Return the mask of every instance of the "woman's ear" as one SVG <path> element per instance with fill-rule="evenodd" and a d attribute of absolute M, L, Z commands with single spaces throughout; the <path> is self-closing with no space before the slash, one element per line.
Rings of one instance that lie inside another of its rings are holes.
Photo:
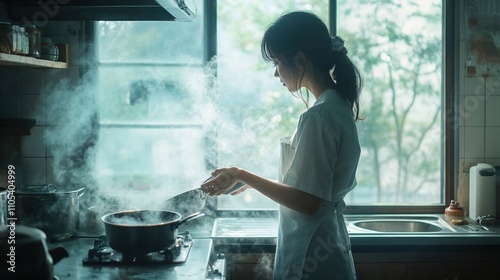
<path fill-rule="evenodd" d="M 302 69 L 304 68 L 306 63 L 306 59 L 305 55 L 302 51 L 298 51 L 295 55 L 294 58 L 294 62 L 297 69 Z"/>

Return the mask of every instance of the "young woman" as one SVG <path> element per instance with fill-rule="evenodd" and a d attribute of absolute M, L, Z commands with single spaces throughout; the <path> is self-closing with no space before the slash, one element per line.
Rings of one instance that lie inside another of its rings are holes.
<path fill-rule="evenodd" d="M 274 63 L 276 69 L 274 74 L 290 92 L 298 94 L 306 104 L 310 92 L 315 99 L 314 105 L 301 115 L 297 128 L 290 141 L 293 157 L 281 183 L 263 178 L 246 170 L 236 167 L 219 168 L 212 173 L 213 177 L 201 186 L 210 195 L 219 195 L 227 191 L 236 183 L 240 181 L 253 188 L 279 203 L 279 226 L 277 247 L 273 279 L 355 279 L 356 275 L 350 248 L 350 243 L 343 216 L 344 203 L 343 198 L 356 184 L 355 177 L 360 151 L 355 122 L 359 119 L 358 107 L 358 98 L 361 87 L 361 78 L 357 69 L 349 59 L 342 40 L 338 37 L 331 37 L 325 24 L 315 15 L 305 12 L 292 12 L 282 16 L 266 31 L 263 37 L 261 48 L 263 58 Z"/>

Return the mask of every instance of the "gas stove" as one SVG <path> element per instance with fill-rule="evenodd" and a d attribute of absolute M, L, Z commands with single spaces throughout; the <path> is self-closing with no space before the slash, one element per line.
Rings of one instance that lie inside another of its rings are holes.
<path fill-rule="evenodd" d="M 93 248 L 89 249 L 87 254 L 83 259 L 83 265 L 88 266 L 114 266 L 127 265 L 162 264 L 180 264 L 186 262 L 187 259 L 192 246 L 193 239 L 188 231 L 178 234 L 176 240 L 172 245 L 157 252 L 152 252 L 145 255 L 131 255 L 116 251 L 110 248 L 106 236 L 101 236 L 94 240 L 94 244 Z"/>

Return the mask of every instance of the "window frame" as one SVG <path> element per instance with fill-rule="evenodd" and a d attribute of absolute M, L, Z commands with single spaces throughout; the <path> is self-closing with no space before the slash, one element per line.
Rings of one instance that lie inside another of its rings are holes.
<path fill-rule="evenodd" d="M 348 205 L 343 213 L 348 214 L 430 214 L 443 213 L 449 201 L 456 196 L 458 167 L 458 126 L 457 115 L 458 101 L 455 92 L 457 72 L 456 67 L 458 59 L 458 53 L 455 44 L 458 37 L 456 25 L 459 2 L 448 0 L 442 0 L 443 14 L 443 55 L 442 90 L 443 94 L 442 101 L 443 109 L 441 115 L 442 138 L 445 137 L 442 146 L 442 163 L 443 169 L 441 181 L 443 188 L 441 195 L 441 203 L 420 205 L 416 204 L 408 205 Z M 203 44 L 204 48 L 203 63 L 210 63 L 211 59 L 217 55 L 217 0 L 204 0 Z M 207 207 L 215 212 L 216 217 L 255 215 L 270 217 L 276 217 L 278 210 L 218 210 L 216 197 L 209 197 L 207 201 Z M 89 42 L 86 54 L 89 59 L 96 61 L 95 50 L 92 43 L 94 22 L 85 22 L 85 41 Z M 337 0 L 329 0 L 329 25 L 332 35 L 336 35 L 337 25 L 335 20 L 337 11 Z M 211 170 L 217 166 L 217 162 L 207 162 L 207 170 Z M 212 137 L 216 137 L 216 132 L 212 131 Z M 216 144 L 207 139 L 209 145 Z M 93 66 L 84 70 L 92 71 Z M 217 77 L 217 68 L 213 72 Z"/>

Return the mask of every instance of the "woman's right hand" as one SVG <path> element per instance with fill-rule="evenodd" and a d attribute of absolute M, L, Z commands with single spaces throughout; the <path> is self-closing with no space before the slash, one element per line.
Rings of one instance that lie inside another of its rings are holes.
<path fill-rule="evenodd" d="M 223 194 L 230 190 L 231 187 L 239 181 L 237 176 L 241 171 L 241 169 L 234 167 L 230 167 L 228 168 L 219 168 L 215 170 L 211 173 L 212 177 L 205 181 L 201 186 L 202 190 L 211 196 Z"/>
<path fill-rule="evenodd" d="M 251 186 L 246 184 L 243 187 L 229 194 L 233 196 L 236 195 L 237 195 L 241 193 L 250 188 L 251 188 Z"/>

